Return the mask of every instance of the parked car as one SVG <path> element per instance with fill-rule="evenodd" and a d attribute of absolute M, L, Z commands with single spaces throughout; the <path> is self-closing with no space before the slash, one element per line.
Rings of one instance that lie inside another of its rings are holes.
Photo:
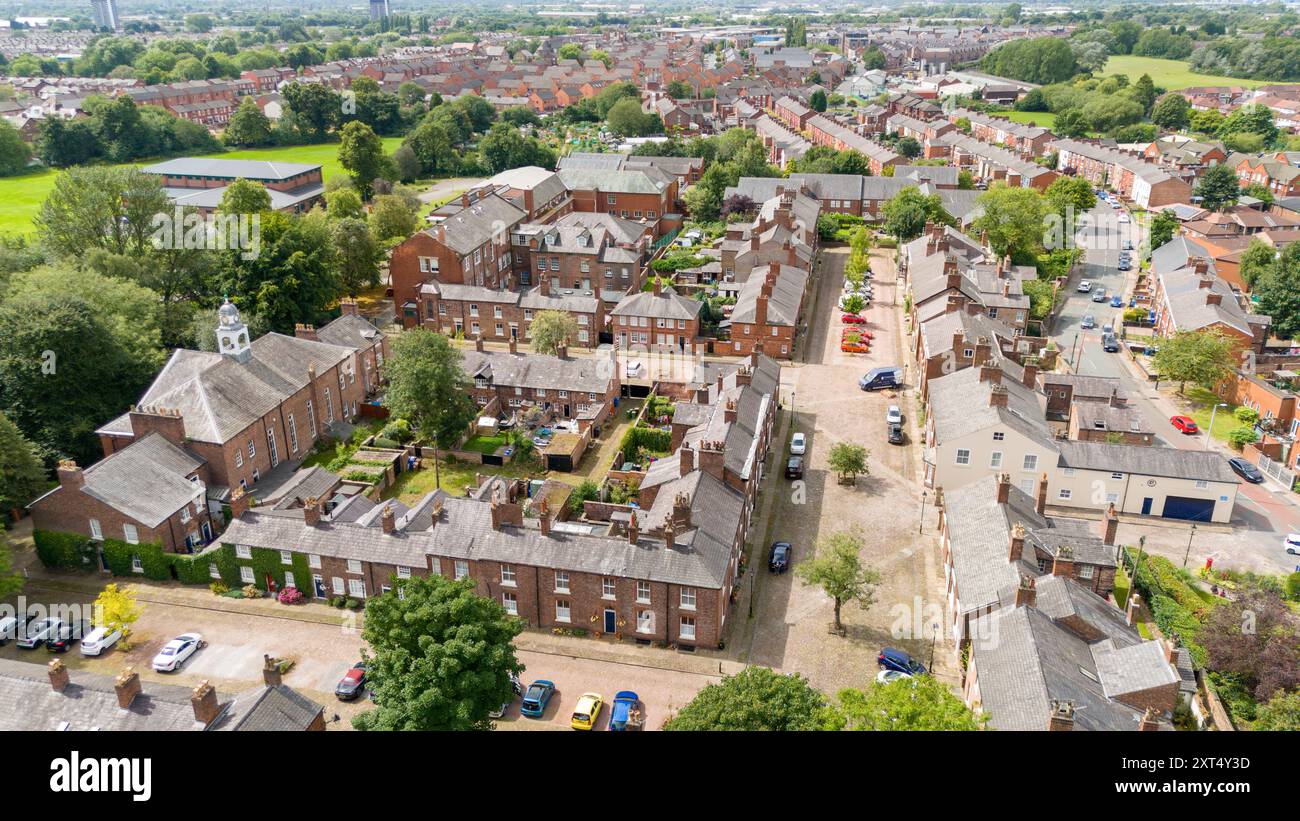
<path fill-rule="evenodd" d="M 899 679 L 909 679 L 913 677 L 911 674 L 891 669 L 884 669 L 879 671 L 875 679 L 877 683 L 886 684 Z"/>
<path fill-rule="evenodd" d="M 769 571 L 775 573 L 785 573 L 789 568 L 792 556 L 792 546 L 789 542 L 779 541 L 773 544 L 770 552 L 769 563 Z"/>
<path fill-rule="evenodd" d="M 47 652 L 67 652 L 73 644 L 92 631 L 93 627 L 88 620 L 69 623 L 64 623 L 45 640 Z"/>
<path fill-rule="evenodd" d="M 1103 336 L 1110 335 L 1114 335 L 1114 328 L 1113 324 L 1107 323 L 1102 328 Z"/>
<path fill-rule="evenodd" d="M 1099 289 L 1093 293 L 1091 299 L 1095 303 L 1103 303 L 1107 301 L 1107 297 L 1105 289 Z"/>
<path fill-rule="evenodd" d="M 169 641 L 152 660 L 152 669 L 158 672 L 170 672 L 179 669 L 202 645 L 202 636 L 197 633 L 185 633 Z"/>
<path fill-rule="evenodd" d="M 1081 324 L 1081 329 L 1092 329 L 1096 327 L 1094 315 L 1088 314 L 1083 317 Z"/>
<path fill-rule="evenodd" d="M 801 455 L 805 454 L 806 448 L 806 435 L 802 432 L 796 432 L 792 437 L 790 445 L 790 453 L 793 455 Z"/>
<path fill-rule="evenodd" d="M 1195 420 L 1188 416 L 1182 415 L 1176 415 L 1170 418 L 1170 422 L 1174 428 L 1186 434 L 1195 434 L 1200 431 Z"/>
<path fill-rule="evenodd" d="M 788 459 L 785 471 L 785 477 L 789 479 L 802 479 L 804 474 L 803 457 L 799 456 L 792 456 Z"/>
<path fill-rule="evenodd" d="M 16 614 L 18 615 L 0 618 L 0 646 L 22 635 L 24 631 L 26 620 L 25 614 Z"/>
<path fill-rule="evenodd" d="M 892 425 L 901 425 L 902 421 L 902 415 L 900 407 L 896 405 L 890 405 L 887 410 L 886 419 L 887 424 Z"/>
<path fill-rule="evenodd" d="M 121 637 L 121 632 L 108 627 L 96 627 L 82 639 L 80 651 L 83 656 L 96 656 L 100 655 L 119 641 Z"/>
<path fill-rule="evenodd" d="M 366 675 L 366 666 L 364 662 L 358 662 L 347 671 L 336 685 L 335 694 L 338 699 L 348 701 L 356 699 L 364 690 L 367 682 Z"/>
<path fill-rule="evenodd" d="M 46 641 L 63 623 L 59 618 L 47 617 L 26 623 L 25 629 L 17 640 L 17 646 L 24 649 L 32 649 Z"/>
<path fill-rule="evenodd" d="M 857 314 L 847 313 L 842 313 L 841 320 L 844 324 L 865 324 L 867 320 L 863 317 Z"/>
<path fill-rule="evenodd" d="M 894 424 L 889 426 L 888 433 L 888 442 L 891 444 L 896 444 L 900 445 L 904 443 L 904 437 L 901 425 Z"/>
<path fill-rule="evenodd" d="M 1300 533 L 1289 533 L 1285 539 L 1283 545 L 1287 554 L 1300 556 Z"/>
<path fill-rule="evenodd" d="M 902 381 L 902 373 L 901 368 L 892 366 L 873 369 L 859 379 L 859 388 L 865 391 L 871 391 L 899 387 Z"/>
<path fill-rule="evenodd" d="M 893 648 L 883 648 L 878 655 L 878 666 L 883 670 L 893 670 L 910 675 L 922 674 L 926 672 L 926 668 L 907 653 Z"/>
<path fill-rule="evenodd" d="M 588 731 L 594 728 L 603 707 L 603 695 L 588 692 L 581 695 L 576 706 L 571 718 L 571 729 L 580 730 Z"/>
<path fill-rule="evenodd" d="M 1130 240 L 1126 239 L 1123 243 L 1122 248 L 1127 251 L 1134 249 L 1134 243 Z"/>
<path fill-rule="evenodd" d="M 530 685 L 524 694 L 521 704 L 521 714 L 530 717 L 539 718 L 543 716 L 550 701 L 555 692 L 555 685 L 550 680 L 537 680 Z"/>
<path fill-rule="evenodd" d="M 1117 219 L 1118 223 L 1122 224 L 1126 224 L 1130 223 L 1130 216 L 1126 213 L 1121 213 Z"/>
<path fill-rule="evenodd" d="M 1230 468 L 1242 478 L 1248 482 L 1255 484 L 1259 484 L 1264 481 L 1264 477 L 1261 471 L 1257 467 L 1241 457 L 1233 457 L 1228 460 Z"/>
<path fill-rule="evenodd" d="M 1123 271 L 1125 272 L 1131 270 L 1131 262 L 1127 260 L 1121 260 L 1117 267 L 1119 271 Z"/>
<path fill-rule="evenodd" d="M 1109 305 L 1114 308 L 1119 308 L 1123 306 L 1123 301 L 1120 295 L 1115 294 L 1111 297 Z"/>
<path fill-rule="evenodd" d="M 1092 289 L 1092 285 L 1090 281 L 1086 280 L 1082 280 L 1077 287 L 1076 290 L 1079 293 L 1089 293 Z"/>
<path fill-rule="evenodd" d="M 1109 353 L 1118 352 L 1120 348 L 1117 338 L 1113 334 L 1103 337 L 1103 350 Z"/>
<path fill-rule="evenodd" d="M 518 696 L 522 693 L 522 685 L 518 675 L 514 673 L 509 673 L 513 695 Z M 512 696 L 511 700 L 502 704 L 499 709 L 490 712 L 489 717 L 495 719 L 503 717 L 513 700 Z"/>
<path fill-rule="evenodd" d="M 642 729 L 644 718 L 644 710 L 637 693 L 630 691 L 618 691 L 612 704 L 609 726 L 609 731 L 619 731 L 638 730 Z"/>

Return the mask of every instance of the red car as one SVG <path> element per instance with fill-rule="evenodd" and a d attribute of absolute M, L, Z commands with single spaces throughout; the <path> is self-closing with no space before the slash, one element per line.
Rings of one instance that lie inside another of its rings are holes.
<path fill-rule="evenodd" d="M 843 323 L 848 324 L 865 324 L 867 319 L 857 314 L 844 313 L 841 318 Z"/>
<path fill-rule="evenodd" d="M 1170 418 L 1171 425 L 1185 434 L 1195 434 L 1199 432 L 1197 424 L 1192 418 L 1184 415 L 1177 415 Z"/>

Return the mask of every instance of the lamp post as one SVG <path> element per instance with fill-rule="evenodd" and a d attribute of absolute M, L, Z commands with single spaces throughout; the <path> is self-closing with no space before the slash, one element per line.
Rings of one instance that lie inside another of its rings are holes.
<path fill-rule="evenodd" d="M 1211 418 L 1209 428 L 1206 433 L 1204 450 L 1208 450 L 1214 423 L 1218 408 L 1222 407 L 1226 408 L 1230 406 L 1226 403 L 1217 403 L 1212 409 Z"/>
<path fill-rule="evenodd" d="M 922 496 L 920 517 L 918 525 L 918 534 L 922 534 L 923 530 L 925 507 L 928 492 L 923 490 Z"/>
<path fill-rule="evenodd" d="M 1197 530 L 1197 526 L 1193 523 L 1191 527 L 1188 543 L 1182 567 L 1186 569 L 1188 563 L 1192 541 Z"/>
<path fill-rule="evenodd" d="M 930 659 L 928 667 L 931 671 L 933 671 L 935 647 L 939 633 L 939 627 L 938 623 L 932 623 L 932 641 L 930 655 Z"/>

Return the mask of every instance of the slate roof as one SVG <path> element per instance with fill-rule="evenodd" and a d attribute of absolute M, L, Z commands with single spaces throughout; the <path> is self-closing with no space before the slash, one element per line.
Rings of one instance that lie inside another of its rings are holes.
<path fill-rule="evenodd" d="M 1140 475 L 1239 484 L 1239 480 L 1222 455 L 1213 452 L 1157 446 L 1141 447 L 1126 445 L 1062 440 L 1057 443 L 1058 467 L 1109 472 L 1122 472 Z"/>
<path fill-rule="evenodd" d="M 781 265 L 767 304 L 767 325 L 795 326 L 808 279 L 808 272 L 804 269 L 788 265 Z M 754 269 L 741 287 L 731 317 L 732 323 L 751 323 L 756 321 L 757 302 L 768 272 L 768 266 L 762 266 Z"/>
<path fill-rule="evenodd" d="M 563 358 L 539 354 L 466 350 L 462 352 L 462 369 L 472 379 L 485 378 L 493 385 L 595 393 L 603 397 L 609 387 L 610 381 L 618 377 L 616 368 L 609 359 L 598 357 L 577 357 Z"/>
<path fill-rule="evenodd" d="M 156 431 L 84 469 L 85 484 L 80 490 L 148 527 L 156 527 L 200 495 L 203 490 L 203 484 L 191 482 L 188 477 L 204 464 L 204 460 L 172 443 Z M 58 487 L 50 492 L 68 492 L 66 488 Z"/>
<path fill-rule="evenodd" d="M 704 304 L 700 301 L 681 296 L 673 288 L 667 287 L 657 294 L 652 291 L 642 291 L 623 297 L 611 313 L 614 316 L 642 316 L 656 318 L 692 320 L 698 317 Z"/>
<path fill-rule="evenodd" d="M 671 182 L 667 175 L 655 168 L 647 166 L 634 169 L 618 170 L 610 170 L 575 168 L 565 168 L 560 170 L 558 174 L 570 190 L 594 190 L 607 193 L 651 194 L 660 195 L 667 189 Z"/>
<path fill-rule="evenodd" d="M 437 238 L 441 237 L 442 243 L 459 255 L 463 255 L 471 252 L 489 241 L 500 237 L 514 225 L 527 217 L 527 213 L 506 199 L 494 194 L 482 197 L 467 207 L 460 207 L 441 221 L 425 229 L 425 233 Z"/>
<path fill-rule="evenodd" d="M 993 406 L 989 403 L 991 383 L 980 381 L 981 368 L 965 368 L 929 381 L 930 411 L 938 444 L 960 438 L 968 434 L 998 426 L 1010 428 L 1054 451 L 1058 444 L 1046 430 L 1043 397 L 1036 390 L 1024 386 L 1004 372 L 1000 383 L 1007 391 L 1007 406 Z"/>
<path fill-rule="evenodd" d="M 322 168 L 319 164 L 296 163 L 208 158 L 182 157 L 146 166 L 142 170 L 150 174 L 180 176 L 197 176 L 234 179 L 241 178 L 255 180 L 279 181 Z"/>
<path fill-rule="evenodd" d="M 344 315 L 317 329 L 316 335 L 319 341 L 334 345 L 362 350 L 382 340 L 384 334 L 369 321 L 359 316 L 351 315 Z"/>

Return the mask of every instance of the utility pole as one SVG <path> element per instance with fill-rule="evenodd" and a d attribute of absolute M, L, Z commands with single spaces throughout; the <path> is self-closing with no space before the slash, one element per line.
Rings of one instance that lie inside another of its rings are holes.
<path fill-rule="evenodd" d="M 1183 565 L 1183 569 L 1186 569 L 1188 563 L 1192 542 L 1198 527 L 1193 523 L 1191 527 L 1191 531 L 1189 535 L 1187 550 L 1186 549 Z"/>

